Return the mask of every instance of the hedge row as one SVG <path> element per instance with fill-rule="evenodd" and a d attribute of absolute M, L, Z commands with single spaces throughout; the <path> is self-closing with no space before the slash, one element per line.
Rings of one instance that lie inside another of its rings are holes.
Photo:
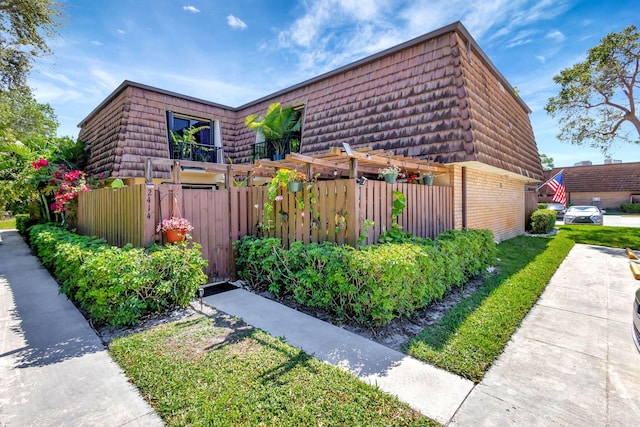
<path fill-rule="evenodd" d="M 621 204 L 620 207 L 621 211 L 627 213 L 640 213 L 640 204 L 638 203 L 632 204 L 628 203 L 630 204 Z"/>
<path fill-rule="evenodd" d="M 32 250 L 60 283 L 60 290 L 88 313 L 95 324 L 110 324 L 116 327 L 138 323 L 145 314 L 161 311 L 178 306 L 186 306 L 202 284 L 206 283 L 206 275 L 202 272 L 208 261 L 202 259 L 199 245 L 175 244 L 163 246 L 155 245 L 147 250 L 129 246 L 122 248 L 108 246 L 104 240 L 93 237 L 81 236 L 49 224 L 33 225 L 28 231 Z"/>
<path fill-rule="evenodd" d="M 384 325 L 397 317 L 411 314 L 416 310 L 442 297 L 449 290 L 466 282 L 470 277 L 482 274 L 495 260 L 496 248 L 492 233 L 487 230 L 452 230 L 443 233 L 433 242 L 372 245 L 360 250 L 345 246 L 336 246 L 330 243 L 304 245 L 299 242 L 294 242 L 289 250 L 282 249 L 280 240 L 275 238 L 260 239 L 252 236 L 247 236 L 234 243 L 238 255 L 236 264 L 239 277 L 246 280 L 250 287 L 257 292 L 269 290 L 279 296 L 292 295 L 300 304 L 326 309 L 341 317 L 349 318 L 370 326 Z"/>

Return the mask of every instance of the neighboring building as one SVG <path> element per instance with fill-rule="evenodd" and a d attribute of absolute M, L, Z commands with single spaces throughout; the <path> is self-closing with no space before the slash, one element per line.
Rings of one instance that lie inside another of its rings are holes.
<path fill-rule="evenodd" d="M 612 163 L 593 165 L 589 164 L 578 166 L 558 168 L 545 172 L 545 179 L 549 179 L 563 169 L 563 180 L 567 195 L 567 203 L 571 205 L 593 205 L 606 209 L 618 209 L 622 203 L 640 203 L 640 162 L 628 163 Z M 552 195 L 551 191 L 546 185 L 539 190 L 539 202 L 550 202 Z"/>
<path fill-rule="evenodd" d="M 145 157 L 173 158 L 177 155 L 168 132 L 194 124 L 208 124 L 214 132 L 198 135 L 198 142 L 213 148 L 202 151 L 211 154 L 210 160 L 222 162 L 228 158 L 236 164 L 247 163 L 265 153 L 256 142 L 255 133 L 244 127 L 244 118 L 251 113 L 262 114 L 273 101 L 296 106 L 301 112 L 303 124 L 299 151 L 304 154 L 319 154 L 346 141 L 354 149 L 367 147 L 454 165 L 452 175 L 435 182 L 453 186 L 456 200 L 454 210 L 456 227 L 491 228 L 500 240 L 524 233 L 524 200 L 525 184 L 543 179 L 539 155 L 528 115 L 530 110 L 486 56 L 461 23 L 457 22 L 387 50 L 236 108 L 126 81 L 81 122 L 79 139 L 85 142 L 89 158 L 88 173 L 109 172 L 113 177 L 142 179 Z M 167 169 L 156 172 L 156 178 L 169 178 Z"/>

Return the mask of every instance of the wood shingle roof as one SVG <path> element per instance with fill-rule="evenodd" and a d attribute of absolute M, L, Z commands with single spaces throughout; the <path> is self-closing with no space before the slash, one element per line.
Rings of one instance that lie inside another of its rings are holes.
<path fill-rule="evenodd" d="M 270 103 L 279 102 L 285 105 L 304 104 L 305 109 L 300 152 L 307 155 L 319 154 L 346 141 L 355 149 L 392 150 L 397 154 L 443 163 L 478 162 L 533 179 L 542 179 L 542 168 L 528 115 L 530 110 L 482 51 L 459 21 L 407 42 L 236 108 L 194 98 L 126 81 L 82 122 L 79 138 L 88 144 L 91 172 L 111 171 L 116 176 L 142 176 L 142 158 L 147 157 L 169 157 L 166 118 L 166 110 L 221 121 L 224 152 L 235 164 L 250 162 L 256 135 L 243 125 L 244 119 L 250 113 L 262 114 Z"/>
<path fill-rule="evenodd" d="M 550 171 L 545 171 L 545 179 L 548 179 L 564 169 L 563 180 L 567 192 L 632 192 L 640 194 L 640 162 L 635 162 L 631 163 L 614 163 L 610 164 L 577 166 L 561 168 L 556 168 Z"/>

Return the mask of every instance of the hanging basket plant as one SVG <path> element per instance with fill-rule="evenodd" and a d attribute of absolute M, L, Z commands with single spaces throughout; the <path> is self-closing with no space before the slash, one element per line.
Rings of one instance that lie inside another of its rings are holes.
<path fill-rule="evenodd" d="M 173 197 L 173 204 L 171 216 L 169 219 L 164 219 L 157 225 L 156 232 L 163 232 L 168 243 L 173 243 L 183 241 L 190 236 L 187 234 L 194 229 L 189 220 L 182 217 L 175 195 Z"/>
<path fill-rule="evenodd" d="M 384 168 L 379 169 L 379 177 L 384 178 L 385 182 L 391 184 L 396 182 L 399 173 L 399 169 L 398 167 L 394 165 L 395 166 L 391 166 Z"/>

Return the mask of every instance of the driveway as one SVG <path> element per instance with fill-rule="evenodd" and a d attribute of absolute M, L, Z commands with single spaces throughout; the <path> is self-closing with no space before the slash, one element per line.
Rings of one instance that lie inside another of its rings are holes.
<path fill-rule="evenodd" d="M 640 227 L 640 215 L 635 216 L 621 215 L 604 215 L 603 220 L 604 218 L 604 226 L 615 226 L 636 227 Z"/>
<path fill-rule="evenodd" d="M 633 296 L 640 283 L 632 277 L 624 250 L 587 245 L 576 244 L 554 275 L 540 299 L 524 320 L 520 328 L 513 336 L 504 352 L 490 369 L 481 383 L 476 386 L 455 415 L 451 425 L 464 426 L 503 426 L 507 425 L 546 426 L 564 425 L 605 426 L 637 425 L 640 418 L 640 354 L 633 344 L 631 328 Z"/>

